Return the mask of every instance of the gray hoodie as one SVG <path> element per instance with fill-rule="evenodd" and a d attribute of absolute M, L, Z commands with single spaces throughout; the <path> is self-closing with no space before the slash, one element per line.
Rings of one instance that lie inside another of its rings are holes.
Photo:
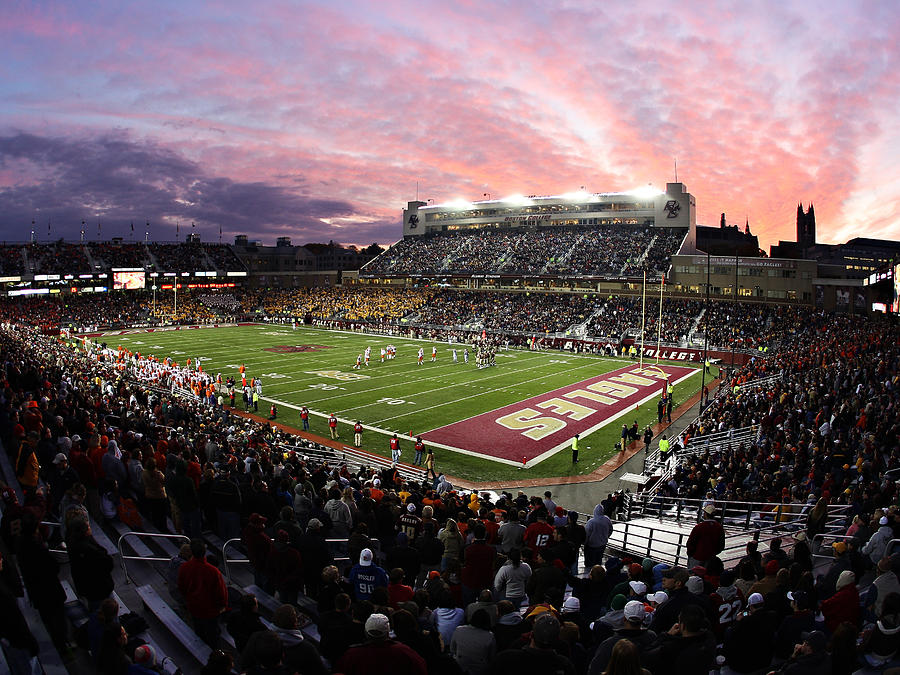
<path fill-rule="evenodd" d="M 611 520 L 604 514 L 604 508 L 601 504 L 597 504 L 594 510 L 592 517 L 585 526 L 586 538 L 585 545 L 596 548 L 601 547 L 606 545 L 613 528 Z"/>

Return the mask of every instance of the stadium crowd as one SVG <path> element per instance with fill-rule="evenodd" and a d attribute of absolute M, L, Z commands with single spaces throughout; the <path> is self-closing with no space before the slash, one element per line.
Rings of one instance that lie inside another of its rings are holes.
<path fill-rule="evenodd" d="M 686 496 L 706 496 L 705 520 L 696 527 L 690 570 L 606 549 L 619 503 L 613 494 L 597 505 L 587 522 L 546 494 L 467 494 L 434 472 L 420 480 L 401 479 L 398 472 L 308 460 L 293 451 L 299 440 L 265 424 L 236 418 L 227 406 L 180 399 L 126 378 L 120 357 L 96 359 L 77 345 L 21 326 L 0 330 L 0 435 L 26 499 L 22 505 L 4 488 L 0 536 L 4 617 L 0 631 L 8 657 L 15 664 L 37 648 L 13 600 L 23 586 L 61 653 L 69 649 L 59 576 L 41 519 L 60 519 L 75 587 L 93 612 L 91 651 L 101 673 L 124 673 L 152 658 L 152 651 L 130 640 L 111 603 L 112 561 L 92 537 L 87 517 L 186 533 L 193 543 L 172 561 L 170 588 L 199 636 L 219 651 L 223 626 L 236 644 L 233 656 L 215 651 L 205 672 L 227 672 L 233 657 L 241 672 L 374 674 L 389 671 L 433 675 L 448 673 L 653 673 L 844 673 L 896 664 L 900 618 L 899 554 L 888 555 L 888 542 L 900 532 L 895 471 L 900 465 L 897 409 L 900 397 L 900 333 L 895 325 L 814 314 L 782 352 L 737 370 L 689 435 L 759 423 L 764 431 L 757 445 L 685 460 L 668 488 Z M 749 550 L 733 570 L 720 561 L 716 503 L 732 497 L 787 502 L 807 511 L 806 529 L 793 534 L 793 549 Z M 257 585 L 283 602 L 268 630 L 251 595 L 231 602 L 216 560 L 209 562 L 202 537 L 205 530 L 243 541 Z M 847 504 L 846 533 L 830 547 L 835 562 L 817 580 L 811 559 L 824 527 L 822 504 Z M 751 379 L 771 372 L 785 374 L 780 384 L 765 390 L 752 389 Z M 317 645 L 298 628 L 304 615 L 317 622 Z"/>
<path fill-rule="evenodd" d="M 361 274 L 414 274 L 435 275 L 457 273 L 474 274 L 485 273 L 579 275 L 612 277 L 640 275 L 645 266 L 653 274 L 666 273 L 672 255 L 678 250 L 684 235 L 684 230 L 623 225 L 540 228 L 533 230 L 482 230 L 472 233 L 436 234 L 402 240 L 362 268 Z"/>

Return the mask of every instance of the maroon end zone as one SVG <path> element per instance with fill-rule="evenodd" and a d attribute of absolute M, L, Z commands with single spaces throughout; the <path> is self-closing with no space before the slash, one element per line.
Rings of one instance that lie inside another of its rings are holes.
<path fill-rule="evenodd" d="M 666 365 L 641 367 L 634 364 L 449 425 L 422 434 L 426 441 L 511 463 L 533 465 L 569 445 L 575 434 L 584 435 L 604 426 L 634 410 L 635 406 L 656 398 L 661 394 L 666 376 L 673 385 L 698 372 L 695 368 Z"/>

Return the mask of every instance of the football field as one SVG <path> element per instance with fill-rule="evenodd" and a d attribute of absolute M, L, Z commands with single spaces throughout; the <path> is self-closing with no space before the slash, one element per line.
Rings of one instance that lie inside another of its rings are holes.
<path fill-rule="evenodd" d="M 352 424 L 359 419 L 365 427 L 362 448 L 389 457 L 388 440 L 394 432 L 401 438 L 402 462 L 413 462 L 412 436 L 422 435 L 426 445 L 435 449 L 437 469 L 469 480 L 501 480 L 522 469 L 531 477 L 561 476 L 591 472 L 612 455 L 624 422 L 630 427 L 636 419 L 641 429 L 656 420 L 656 404 L 667 377 L 674 386 L 675 406 L 700 389 L 699 369 L 693 363 L 645 363 L 642 371 L 636 361 L 555 351 L 498 350 L 494 367 L 478 369 L 470 346 L 468 364 L 464 360 L 464 345 L 313 328 L 272 325 L 244 325 L 212 328 L 149 331 L 137 329 L 106 334 L 96 340 L 160 358 L 169 357 L 180 363 L 201 358 L 204 371 L 240 380 L 239 367 L 244 364 L 247 376 L 262 379 L 261 416 L 267 416 L 272 401 L 278 406 L 278 421 L 300 429 L 299 408 L 304 404 L 311 410 L 310 432 L 328 437 L 327 416 L 333 413 L 339 420 L 340 441 L 353 444 Z M 570 445 L 575 433 L 580 435 L 581 458 L 577 466 L 571 463 Z M 396 346 L 396 359 L 381 361 L 381 347 Z M 371 347 L 369 365 L 354 369 L 358 357 Z M 425 350 L 424 364 L 416 363 L 419 347 Z M 437 350 L 436 360 L 431 360 L 432 346 Z"/>

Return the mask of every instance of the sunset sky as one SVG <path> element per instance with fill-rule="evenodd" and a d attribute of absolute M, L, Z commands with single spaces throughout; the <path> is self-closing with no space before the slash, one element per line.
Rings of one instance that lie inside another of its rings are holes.
<path fill-rule="evenodd" d="M 230 240 L 241 232 L 269 244 L 286 234 L 296 243 L 333 240 L 349 244 L 389 243 L 401 237 L 400 209 L 417 195 L 438 202 L 522 193 L 558 194 L 575 190 L 620 191 L 672 181 L 676 158 L 679 178 L 697 198 L 699 224 L 716 225 L 723 210 L 730 224 L 748 221 L 765 249 L 780 238 L 793 239 L 797 202 L 815 204 L 819 241 L 838 243 L 854 236 L 900 238 L 900 3 L 884 1 L 628 2 L 506 0 L 496 1 L 167 2 L 10 2 L 3 3 L 0 49 L 0 239 L 27 240 L 32 219 L 39 239 L 77 238 L 85 219 L 87 239 L 120 237 L 142 239 L 148 220 L 151 240 L 174 240 L 179 221 L 182 240 L 193 220 L 204 241 Z"/>

